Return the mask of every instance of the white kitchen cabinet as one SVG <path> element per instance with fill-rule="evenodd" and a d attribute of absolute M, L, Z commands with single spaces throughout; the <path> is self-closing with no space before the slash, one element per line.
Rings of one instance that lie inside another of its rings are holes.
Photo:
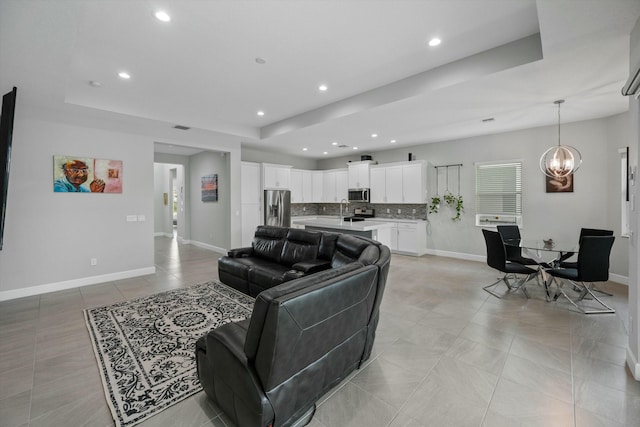
<path fill-rule="evenodd" d="M 336 170 L 324 171 L 322 185 L 322 202 L 327 203 L 338 203 L 343 199 L 348 199 L 348 174 L 346 169 L 344 170 Z"/>
<path fill-rule="evenodd" d="M 426 203 L 426 162 L 422 161 L 413 161 L 411 162 L 403 162 L 381 165 L 371 166 L 370 173 L 371 203 L 378 203 L 399 204 L 406 203 L 417 204 Z"/>
<path fill-rule="evenodd" d="M 410 223 L 398 222 L 397 225 L 397 250 L 400 252 L 412 253 L 416 253 L 420 252 L 420 248 L 418 246 L 419 239 L 418 232 L 418 223 Z"/>
<path fill-rule="evenodd" d="M 335 172 L 325 171 L 323 177 L 323 183 L 322 202 L 328 203 L 336 201 L 336 176 Z"/>
<path fill-rule="evenodd" d="M 390 243 L 389 247 L 391 251 L 397 251 L 398 245 L 397 223 L 393 223 L 392 229 L 391 227 L 390 230 Z"/>
<path fill-rule="evenodd" d="M 290 182 L 291 166 L 271 164 L 263 163 L 263 189 L 290 189 Z"/>
<path fill-rule="evenodd" d="M 310 203 L 313 201 L 312 180 L 312 172 L 307 170 L 291 169 L 290 179 L 291 183 L 290 190 L 291 188 L 291 203 Z"/>
<path fill-rule="evenodd" d="M 295 169 L 291 169 L 290 176 L 291 203 L 302 203 L 303 199 L 302 176 L 302 170 Z"/>
<path fill-rule="evenodd" d="M 262 215 L 262 208 L 260 204 L 242 204 L 241 211 L 241 225 L 242 247 L 250 247 L 255 233 L 255 231 L 257 226 L 263 224 Z"/>
<path fill-rule="evenodd" d="M 353 162 L 348 164 L 348 188 L 370 188 L 370 161 L 365 161 L 361 162 Z"/>
<path fill-rule="evenodd" d="M 381 167 L 372 167 L 370 170 L 370 203 L 386 203 L 385 199 L 386 197 L 386 168 L 379 166 Z"/>
<path fill-rule="evenodd" d="M 250 246 L 257 226 L 263 223 L 262 218 L 262 199 L 263 195 L 261 183 L 261 165 L 257 163 L 241 162 L 241 226 L 242 246 Z"/>
<path fill-rule="evenodd" d="M 375 218 L 375 221 L 388 222 L 393 225 L 389 230 L 388 244 L 385 242 L 392 252 L 399 253 L 406 255 L 419 256 L 423 255 L 427 252 L 426 227 L 426 221 L 416 220 L 396 220 Z"/>
<path fill-rule="evenodd" d="M 348 174 L 347 170 L 341 170 L 336 172 L 336 201 L 339 202 L 343 199 L 348 200 Z"/>
<path fill-rule="evenodd" d="M 260 184 L 261 166 L 259 163 L 241 162 L 241 204 L 252 203 L 261 203 L 262 189 Z"/>
<path fill-rule="evenodd" d="M 402 172 L 403 190 L 402 195 L 403 199 L 403 203 L 408 203 L 417 204 L 426 203 L 426 166 L 425 162 L 413 161 L 411 162 L 407 162 L 402 168 Z"/>
<path fill-rule="evenodd" d="M 324 173 L 321 171 L 311 171 L 312 191 L 312 203 L 319 203 L 323 201 L 323 181 Z"/>

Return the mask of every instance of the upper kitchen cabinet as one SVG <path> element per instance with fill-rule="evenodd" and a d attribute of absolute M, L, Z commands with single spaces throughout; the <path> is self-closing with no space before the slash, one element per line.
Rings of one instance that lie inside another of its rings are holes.
<path fill-rule="evenodd" d="M 364 161 L 360 162 L 353 162 L 348 164 L 348 188 L 370 188 L 370 165 L 374 162 L 370 161 Z"/>
<path fill-rule="evenodd" d="M 417 204 L 426 203 L 426 161 L 410 161 L 371 166 L 370 171 L 370 186 L 371 192 L 370 199 L 371 203 L 381 203 L 396 204 L 400 203 L 413 204 Z"/>
<path fill-rule="evenodd" d="M 291 203 L 309 203 L 313 202 L 312 172 L 308 170 L 291 169 L 290 179 L 291 177 Z"/>
<path fill-rule="evenodd" d="M 290 189 L 291 175 L 291 166 L 263 163 L 263 189 Z"/>
<path fill-rule="evenodd" d="M 329 203 L 338 203 L 340 200 L 348 198 L 348 174 L 347 170 L 330 170 L 328 171 L 324 171 L 322 189 L 322 202 Z"/>

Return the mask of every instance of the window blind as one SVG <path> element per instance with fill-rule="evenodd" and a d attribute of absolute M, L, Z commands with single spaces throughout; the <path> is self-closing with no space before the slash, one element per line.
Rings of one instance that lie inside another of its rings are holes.
<path fill-rule="evenodd" d="M 491 164 L 476 165 L 476 214 L 504 215 L 522 215 L 522 162 L 513 162 L 509 163 Z"/>

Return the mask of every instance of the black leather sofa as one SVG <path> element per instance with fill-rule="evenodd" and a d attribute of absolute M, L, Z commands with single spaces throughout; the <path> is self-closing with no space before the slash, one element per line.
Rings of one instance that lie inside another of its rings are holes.
<path fill-rule="evenodd" d="M 258 227 L 252 250 L 272 252 L 280 246 L 280 268 L 272 267 L 270 279 L 283 281 L 259 293 L 250 319 L 221 326 L 200 338 L 196 345 L 198 377 L 206 393 L 238 427 L 272 427 L 305 425 L 313 416 L 315 402 L 370 357 L 379 318 L 379 309 L 390 265 L 390 252 L 387 247 L 369 239 L 353 236 L 288 229 L 276 230 L 272 227 Z M 257 256 L 249 262 L 241 263 L 248 266 L 248 271 L 239 269 L 243 279 L 235 282 L 236 286 L 247 286 L 255 291 L 261 282 L 253 282 L 248 278 L 265 278 L 267 273 L 251 274 L 252 268 L 267 269 L 272 265 Z M 296 265 L 300 268 L 323 264 L 321 271 L 308 268 L 301 277 L 288 277 L 287 273 Z M 287 242 L 294 242 L 297 249 L 286 255 Z M 314 249 L 309 241 L 318 241 Z M 306 253 L 307 260 L 296 254 Z"/>
<path fill-rule="evenodd" d="M 219 277 L 222 282 L 248 295 L 255 297 L 264 290 L 293 279 L 327 269 L 334 268 L 356 261 L 369 265 L 379 257 L 378 242 L 349 235 L 270 226 L 258 226 L 251 247 L 241 248 L 229 251 L 227 256 L 220 258 L 218 262 Z"/>

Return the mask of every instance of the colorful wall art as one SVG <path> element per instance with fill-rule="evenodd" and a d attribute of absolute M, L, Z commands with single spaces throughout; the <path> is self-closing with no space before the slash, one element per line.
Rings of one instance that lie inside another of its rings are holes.
<path fill-rule="evenodd" d="M 218 174 L 212 174 L 201 177 L 201 182 L 202 202 L 218 202 Z"/>
<path fill-rule="evenodd" d="M 112 160 L 67 156 L 54 156 L 53 175 L 53 186 L 54 192 L 109 193 L 122 193 L 122 178 L 123 166 L 121 160 Z"/>

